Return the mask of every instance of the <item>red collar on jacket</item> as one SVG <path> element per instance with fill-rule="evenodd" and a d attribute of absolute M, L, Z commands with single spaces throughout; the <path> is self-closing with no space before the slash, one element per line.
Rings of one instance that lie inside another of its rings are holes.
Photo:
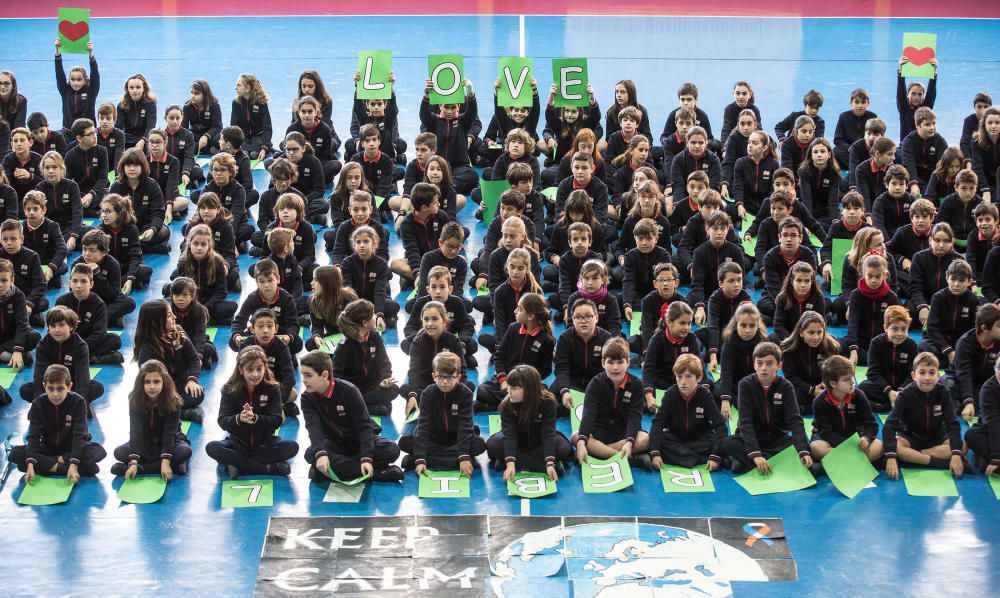
<path fill-rule="evenodd" d="M 529 336 L 534 337 L 538 335 L 542 330 L 542 326 L 537 326 L 532 329 L 527 329 L 525 325 L 522 324 L 519 330 L 520 334 Z"/>

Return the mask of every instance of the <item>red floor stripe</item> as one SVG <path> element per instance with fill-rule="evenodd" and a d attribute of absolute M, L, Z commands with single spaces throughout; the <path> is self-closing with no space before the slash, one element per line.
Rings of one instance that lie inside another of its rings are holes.
<path fill-rule="evenodd" d="M 126 0 L 107 1 L 37 0 L 33 2 L 4 1 L 0 7 L 0 18 L 51 18 L 56 16 L 58 6 L 90 6 L 94 17 L 165 16 L 245 16 L 251 13 L 261 15 L 368 15 L 381 14 L 404 15 L 617 15 L 788 17 L 853 17 L 1000 18 L 1000 3 L 996 0 L 961 0 L 955 3 L 938 0 L 843 0 L 833 2 L 817 2 L 813 0 L 716 0 L 706 3 L 672 0 L 634 0 L 624 5 L 598 0 L 427 0 L 377 4 L 386 9 L 381 13 L 371 12 L 371 4 L 342 0 L 301 0 L 292 3 L 282 0 Z"/>

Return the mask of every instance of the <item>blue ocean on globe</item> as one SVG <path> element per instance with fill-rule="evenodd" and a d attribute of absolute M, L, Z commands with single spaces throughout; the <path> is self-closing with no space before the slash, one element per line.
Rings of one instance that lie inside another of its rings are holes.
<path fill-rule="evenodd" d="M 730 581 L 766 581 L 767 577 L 756 562 L 738 550 L 706 535 L 675 527 L 635 522 L 607 522 L 555 527 L 525 534 L 504 548 L 491 562 L 491 586 L 496 596 L 511 598 L 530 596 L 588 598 L 648 598 L 664 596 L 701 596 L 724 597 L 732 595 Z"/>

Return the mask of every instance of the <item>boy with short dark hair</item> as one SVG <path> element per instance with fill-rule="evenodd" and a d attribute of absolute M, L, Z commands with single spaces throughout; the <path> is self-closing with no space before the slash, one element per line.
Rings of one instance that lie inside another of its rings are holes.
<path fill-rule="evenodd" d="M 331 255 L 331 264 L 337 265 L 352 252 L 350 245 L 350 238 L 356 228 L 363 226 L 369 226 L 376 230 L 380 239 L 377 255 L 383 259 L 389 261 L 388 247 L 389 243 L 389 232 L 378 218 L 372 219 L 373 198 L 369 192 L 358 189 L 352 192 L 349 199 L 348 209 L 351 216 L 349 220 L 340 224 L 334 229 L 324 233 L 324 238 L 326 249 Z"/>
<path fill-rule="evenodd" d="M 635 353 L 642 355 L 657 327 L 658 321 L 664 305 L 675 301 L 688 302 L 686 297 L 678 292 L 680 285 L 680 278 L 677 268 L 670 262 L 656 264 L 653 269 L 653 289 L 642 298 L 641 305 L 641 314 L 640 337 L 629 337 L 630 347 Z"/>
<path fill-rule="evenodd" d="M 434 133 L 428 132 L 422 132 L 417 135 L 414 142 L 415 157 L 407 165 L 403 181 L 403 197 L 409 197 L 412 189 L 416 184 L 423 181 L 427 162 L 430 157 L 436 154 L 438 145 L 437 137 Z"/>
<path fill-rule="evenodd" d="M 106 455 L 106 451 L 98 444 L 92 442 L 87 423 L 87 402 L 82 396 L 73 391 L 70 373 L 64 365 L 53 364 L 44 372 L 45 393 L 33 400 L 28 413 L 29 426 L 26 445 L 14 446 L 9 454 L 9 461 L 17 466 L 20 471 L 25 472 L 25 483 L 33 483 L 36 474 L 66 476 L 67 482 L 77 484 L 81 475 L 94 476 L 99 472 L 98 464 Z"/>
<path fill-rule="evenodd" d="M 832 222 L 820 252 L 820 268 L 822 276 L 829 282 L 832 277 L 833 240 L 838 239 L 853 240 L 856 233 L 867 224 L 864 219 L 864 198 L 855 191 L 849 191 L 842 199 L 841 218 Z"/>
<path fill-rule="evenodd" d="M 467 79 L 461 82 L 465 90 L 465 111 L 460 104 L 445 104 L 440 106 L 438 114 L 432 113 L 430 102 L 431 80 L 427 78 L 419 111 L 420 120 L 423 128 L 437 137 L 437 154 L 447 159 L 452 170 L 452 176 L 456 192 L 468 196 L 478 184 L 478 176 L 469 164 L 469 147 L 475 139 L 473 128 L 478 119 L 477 99 L 471 82 Z"/>
<path fill-rule="evenodd" d="M 849 149 L 851 145 L 863 138 L 867 124 L 870 120 L 877 118 L 876 114 L 868 110 L 870 99 L 868 92 L 862 88 L 856 88 L 851 93 L 850 99 L 851 109 L 843 112 L 839 115 L 834 136 L 835 156 L 839 164 L 846 166 L 849 162 Z"/>
<path fill-rule="evenodd" d="M 100 296 L 92 290 L 94 286 L 94 272 L 87 264 L 79 263 L 72 268 L 69 277 L 69 291 L 57 298 L 56 305 L 67 307 L 75 312 L 78 318 L 77 334 L 83 338 L 89 348 L 91 362 L 95 364 L 107 364 L 112 365 L 125 363 L 120 351 L 122 344 L 120 336 L 108 332 L 107 308 Z"/>
<path fill-rule="evenodd" d="M 1000 239 L 1000 211 L 995 204 L 983 202 L 976 206 L 973 213 L 977 227 L 970 231 L 967 238 L 966 253 L 966 258 L 972 268 L 975 283 L 979 285 L 987 255 Z"/>
<path fill-rule="evenodd" d="M 948 146 L 947 142 L 937 131 L 936 116 L 932 109 L 923 105 L 914 112 L 914 120 L 916 128 L 902 138 L 900 145 L 903 153 L 903 164 L 910 174 L 909 191 L 915 196 L 925 191 L 929 179 L 942 155 Z"/>
<path fill-rule="evenodd" d="M 758 344 L 753 353 L 755 373 L 748 375 L 738 383 L 738 409 L 740 416 L 736 433 L 723 442 L 723 452 L 733 460 L 733 473 L 740 473 L 756 468 L 762 475 L 772 471 L 767 459 L 790 446 L 795 447 L 804 466 L 808 468 L 813 464 L 793 385 L 778 374 L 781 364 L 781 351 L 777 344 L 765 341 Z"/>
<path fill-rule="evenodd" d="M 370 476 L 376 481 L 403 481 L 403 470 L 391 464 L 399 457 L 399 447 L 392 441 L 380 437 L 381 427 L 372 421 L 359 389 L 348 381 L 334 378 L 331 357 L 324 352 L 317 350 L 308 353 L 301 359 L 300 370 L 304 389 L 301 402 L 305 425 L 308 432 L 310 444 L 303 457 L 310 464 L 309 477 L 311 481 L 321 483 L 332 479 L 331 473 L 341 480 L 352 480 L 362 476 Z"/>
<path fill-rule="evenodd" d="M 992 366 L 1000 352 L 1000 306 L 988 303 L 980 307 L 975 317 L 975 328 L 964 333 L 955 344 L 955 353 L 949 375 L 952 380 L 951 395 L 956 404 L 960 406 L 960 413 L 968 422 L 976 414 L 980 391 L 984 383 L 993 375 Z"/>
<path fill-rule="evenodd" d="M 910 206 L 914 199 L 907 189 L 909 174 L 905 166 L 894 164 L 887 169 L 884 179 L 886 191 L 875 198 L 872 209 L 873 225 L 882 231 L 884 239 L 891 239 L 898 229 L 908 224 Z"/>
<path fill-rule="evenodd" d="M 77 314 L 67 307 L 55 306 L 46 313 L 47 335 L 41 339 L 36 348 L 33 381 L 23 384 L 20 389 L 20 395 L 23 400 L 31 402 L 40 394 L 44 392 L 44 375 L 50 365 L 57 364 L 65 366 L 70 372 L 72 385 L 76 390 L 88 403 L 88 418 L 93 418 L 93 412 L 89 404 L 104 394 L 104 387 L 99 381 L 91 380 L 89 368 L 90 362 L 88 345 L 75 331 L 78 323 Z"/>
<path fill-rule="evenodd" d="M 369 188 L 374 195 L 386 198 L 395 193 L 393 182 L 394 166 L 394 154 L 389 154 L 380 150 L 381 143 L 379 130 L 374 124 L 366 124 L 360 127 L 359 136 L 359 150 L 351 157 L 351 161 L 361 164 L 363 172 Z"/>
<path fill-rule="evenodd" d="M 31 151 L 43 155 L 49 151 L 55 151 L 65 157 L 67 150 L 67 143 L 61 132 L 57 131 L 53 131 L 49 128 L 49 124 L 45 115 L 40 112 L 33 112 L 27 117 L 26 125 L 31 133 L 33 140 Z"/>
<path fill-rule="evenodd" d="M 31 352 L 39 342 L 40 335 L 30 328 L 27 315 L 26 301 L 23 293 L 14 284 L 13 264 L 9 260 L 0 258 L 0 361 L 9 365 L 16 371 L 32 363 Z M 2 395 L 0 395 L 0 403 L 4 403 Z"/>
<path fill-rule="evenodd" d="M 819 116 L 819 112 L 824 102 L 824 98 L 822 93 L 814 89 L 811 89 L 804 94 L 802 101 L 804 109 L 801 111 L 794 111 L 777 124 L 774 129 L 776 138 L 779 143 L 793 130 L 795 122 L 799 117 L 804 115 L 812 118 L 815 124 L 814 138 L 825 137 L 825 121 Z"/>
<path fill-rule="evenodd" d="M 765 291 L 758 305 L 762 314 L 766 318 L 775 314 L 775 302 L 781 290 L 782 285 L 792 265 L 798 262 L 806 262 L 816 271 L 817 267 L 815 254 L 811 247 L 802 244 L 804 233 L 804 228 L 799 220 L 792 215 L 779 222 L 779 244 L 767 252 L 763 260 L 763 269 L 765 284 Z"/>
<path fill-rule="evenodd" d="M 449 272 L 454 294 L 461 298 L 468 274 L 469 267 L 465 257 L 461 253 L 464 246 L 465 232 L 463 228 L 459 223 L 453 221 L 448 223 L 442 228 L 438 241 L 438 248 L 423 254 L 420 263 L 420 276 L 417 286 L 419 295 L 424 294 L 428 284 L 428 274 L 435 266 L 444 266 Z M 412 312 L 412 305 L 408 305 L 407 313 Z M 466 302 L 468 310 L 472 302 Z"/>
<path fill-rule="evenodd" d="M 856 185 L 855 172 L 859 164 L 870 158 L 872 146 L 875 140 L 885 135 L 887 126 L 884 120 L 880 118 L 873 118 L 865 123 L 864 133 L 863 137 L 851 144 L 848 154 L 848 162 L 846 162 L 848 169 L 847 181 L 850 188 L 854 188 Z M 840 162 L 842 167 L 846 163 Z"/>
<path fill-rule="evenodd" d="M 810 446 L 812 457 L 818 462 L 847 439 L 856 433 L 859 437 L 858 448 L 873 462 L 880 460 L 883 454 L 882 442 L 876 438 L 878 427 L 869 402 L 863 391 L 854 385 L 855 366 L 843 356 L 836 355 L 826 359 L 821 366 L 822 382 L 826 388 L 812 400 L 812 408 L 814 416 Z"/>
<path fill-rule="evenodd" d="M 718 288 L 716 276 L 723 263 L 732 262 L 743 265 L 743 248 L 727 239 L 732 229 L 729 215 L 722 211 L 718 211 L 711 214 L 705 221 L 705 228 L 707 232 L 707 241 L 698 246 L 694 253 L 689 269 L 692 282 L 688 302 L 695 306 L 694 323 L 701 325 L 706 322 L 706 299 Z"/>
<path fill-rule="evenodd" d="M 411 192 L 410 200 L 414 211 L 405 217 L 399 227 L 399 232 L 404 250 L 404 258 L 393 258 L 390 263 L 391 270 L 400 276 L 404 288 L 410 288 L 419 277 L 420 263 L 423 255 L 437 248 L 441 230 L 451 220 L 445 212 L 439 211 L 440 203 L 440 191 L 437 186 L 430 183 L 417 183 Z"/>
<path fill-rule="evenodd" d="M 116 127 L 117 111 L 114 103 L 104 102 L 99 105 L 97 113 L 98 117 L 97 144 L 104 148 L 107 154 L 109 169 L 118 164 L 126 147 L 124 131 Z"/>
<path fill-rule="evenodd" d="M 734 315 L 739 305 L 751 300 L 750 296 L 744 288 L 743 270 L 737 262 L 729 261 L 721 264 L 717 270 L 718 289 L 712 292 L 707 303 L 707 326 L 697 329 L 696 334 L 708 350 L 709 360 L 709 371 L 714 370 L 719 363 L 721 344 L 721 334 Z"/>
<path fill-rule="evenodd" d="M 957 259 L 948 266 L 946 273 L 947 287 L 939 290 L 932 296 L 929 314 L 923 340 L 919 345 L 920 351 L 928 351 L 934 353 L 946 365 L 953 364 L 955 357 L 955 347 L 960 337 L 975 326 L 980 299 L 971 289 L 973 282 L 971 266 L 964 259 Z"/>
<path fill-rule="evenodd" d="M 248 335 L 250 317 L 260 309 L 265 307 L 271 309 L 277 317 L 278 327 L 277 338 L 287 345 L 291 354 L 296 355 L 302 348 L 302 341 L 299 337 L 298 315 L 295 300 L 286 290 L 280 287 L 280 272 L 275 262 L 269 259 L 263 259 L 255 265 L 254 277 L 257 284 L 257 292 L 252 293 L 245 298 L 232 322 L 231 329 L 232 334 L 229 345 L 235 352 Z"/>
<path fill-rule="evenodd" d="M 109 189 L 108 171 L 110 167 L 107 150 L 98 143 L 97 129 L 91 119 L 81 118 L 73 122 L 71 130 L 77 143 L 65 153 L 66 176 L 76 182 L 80 188 L 81 202 L 86 216 L 92 216 L 98 213 L 100 202 Z"/>
<path fill-rule="evenodd" d="M 626 321 L 631 321 L 634 310 L 641 307 L 642 298 L 653 289 L 654 268 L 657 264 L 670 262 L 670 256 L 669 252 L 656 243 L 660 232 L 659 227 L 653 219 L 643 218 L 636 225 L 634 229 L 634 235 L 636 242 L 636 247 L 625 254 L 624 264 L 625 274 L 623 284 L 622 298 Z M 619 331 L 609 331 L 615 333 Z"/>
<path fill-rule="evenodd" d="M 1000 357 L 994 364 L 994 373 L 984 384 L 979 396 L 981 412 L 980 421 L 970 427 L 965 436 L 965 442 L 976 456 L 976 462 L 979 470 L 987 476 L 994 476 L 1000 469 L 1000 399 Z"/>
<path fill-rule="evenodd" d="M 393 88 L 389 99 L 358 99 L 355 92 L 350 128 L 351 138 L 344 144 L 345 155 L 352 155 L 360 150 L 360 129 L 365 124 L 370 124 L 376 127 L 379 132 L 380 142 L 380 151 L 388 155 L 398 164 L 406 164 L 405 155 L 407 144 L 398 134 L 398 105 Z M 360 81 L 360 73 L 355 72 L 356 81 Z M 394 89 L 394 79 L 392 83 Z"/>
<path fill-rule="evenodd" d="M 984 201 L 978 194 L 978 176 L 970 169 L 964 169 L 957 173 L 955 180 L 955 192 L 948 195 L 942 201 L 936 217 L 936 222 L 945 222 L 950 225 L 956 239 L 965 240 L 975 228 L 974 210 Z"/>
<path fill-rule="evenodd" d="M 23 211 L 26 219 L 22 222 L 23 245 L 36 252 L 42 265 L 43 274 L 47 280 L 49 288 L 61 288 L 61 275 L 67 272 L 66 258 L 68 253 L 65 240 L 58 223 L 45 217 L 47 210 L 45 197 L 42 192 L 34 190 L 26 193 L 23 203 Z"/>
<path fill-rule="evenodd" d="M 907 335 L 912 320 L 908 310 L 899 304 L 887 308 L 883 317 L 883 327 L 885 332 L 871 339 L 868 351 L 868 368 L 867 379 L 859 384 L 859 388 L 864 391 L 873 407 L 879 411 L 887 411 L 891 409 L 901 389 L 911 382 L 910 374 L 912 361 L 919 352 L 917 343 Z"/>
<path fill-rule="evenodd" d="M 721 145 L 713 136 L 709 117 L 697 104 L 699 94 L 697 86 L 693 83 L 685 82 L 677 89 L 677 95 L 680 105 L 669 113 L 660 138 L 662 146 L 666 147 L 666 141 L 677 132 L 676 115 L 682 110 L 687 110 L 692 112 L 694 116 L 693 126 L 699 126 L 706 130 L 710 145 L 714 143 L 717 147 L 710 147 L 713 152 L 720 153 Z"/>
<path fill-rule="evenodd" d="M 98 294 L 106 305 L 109 325 L 118 328 L 124 327 L 124 316 L 135 311 L 136 303 L 133 298 L 122 293 L 121 268 L 118 262 L 109 253 L 109 237 L 100 230 L 94 229 L 85 234 L 81 242 L 82 254 L 73 264 L 74 268 L 77 264 L 85 264 L 93 270 L 94 292 Z"/>
<path fill-rule="evenodd" d="M 287 417 L 296 417 L 300 411 L 295 403 L 298 393 L 293 387 L 295 383 L 292 356 L 286 344 L 282 342 L 275 342 L 278 328 L 277 316 L 274 311 L 268 308 L 260 308 L 253 313 L 249 320 L 251 336 L 246 337 L 239 345 L 239 349 L 252 345 L 260 347 L 264 352 L 267 358 L 267 365 L 279 383 L 284 413 Z"/>
<path fill-rule="evenodd" d="M 885 446 L 886 472 L 890 479 L 895 480 L 900 478 L 900 467 L 898 461 L 933 468 L 948 468 L 957 477 L 962 477 L 965 468 L 959 424 L 954 412 L 949 392 L 939 380 L 939 362 L 932 353 L 922 352 L 914 359 L 912 375 L 914 382 L 902 389 L 883 428 L 883 441 Z"/>
<path fill-rule="evenodd" d="M 918 252 L 929 248 L 932 225 L 935 219 L 936 209 L 931 201 L 922 198 L 913 201 L 910 206 L 909 215 L 911 226 L 905 226 L 898 228 L 886 245 L 888 251 L 897 265 L 897 273 L 900 287 L 905 288 L 909 280 L 909 271 L 912 265 L 912 259 Z"/>
<path fill-rule="evenodd" d="M 599 224 L 606 226 L 608 222 L 608 188 L 605 183 L 593 174 L 594 160 L 590 153 L 579 151 L 572 155 L 571 168 L 572 176 L 560 182 L 557 188 L 555 206 L 555 220 L 559 220 L 562 216 L 565 204 L 571 192 L 578 189 L 585 190 L 592 201 L 595 216 Z M 609 164 L 610 160 L 605 161 Z"/>
<path fill-rule="evenodd" d="M 959 145 L 964 156 L 971 157 L 972 153 L 973 134 L 978 130 L 980 121 L 986 109 L 993 105 L 992 96 L 987 92 L 979 92 L 974 95 L 973 105 L 974 111 L 963 120 L 963 126 Z"/>

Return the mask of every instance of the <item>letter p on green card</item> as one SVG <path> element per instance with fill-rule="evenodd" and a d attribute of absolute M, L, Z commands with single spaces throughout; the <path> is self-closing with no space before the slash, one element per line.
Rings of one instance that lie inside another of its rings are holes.
<path fill-rule="evenodd" d="M 587 58 L 561 58 L 552 60 L 553 78 L 557 88 L 554 103 L 556 107 L 585 107 L 590 105 L 589 97 L 587 93 L 588 79 Z"/>
<path fill-rule="evenodd" d="M 497 99 L 498 105 L 506 107 L 531 107 L 533 103 L 533 92 L 530 84 L 532 75 L 532 58 L 504 57 L 499 59 L 498 66 L 498 77 L 500 81 L 500 86 L 497 92 Z"/>
<path fill-rule="evenodd" d="M 445 54 L 441 55 L 428 55 L 428 77 L 432 83 L 432 88 L 429 95 L 429 101 L 431 105 L 452 104 L 460 104 L 465 101 L 464 92 L 462 86 L 463 76 L 463 56 L 459 54 Z"/>
<path fill-rule="evenodd" d="M 392 51 L 380 50 L 359 52 L 358 71 L 361 77 L 356 86 L 356 97 L 363 100 L 374 99 L 390 99 L 392 92 L 392 88 L 389 78 L 392 68 Z"/>

